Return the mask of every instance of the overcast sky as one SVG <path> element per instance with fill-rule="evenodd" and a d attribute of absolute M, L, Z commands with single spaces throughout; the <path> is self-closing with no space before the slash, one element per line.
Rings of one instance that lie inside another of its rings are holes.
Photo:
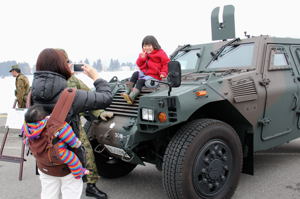
<path fill-rule="evenodd" d="M 63 48 L 68 52 L 70 58 L 76 61 L 87 58 L 91 61 L 101 58 L 106 63 L 112 58 L 122 61 L 135 61 L 141 49 L 141 41 L 145 35 L 154 35 L 168 55 L 179 45 L 188 43 L 193 44 L 211 41 L 210 15 L 213 8 L 227 4 L 231 4 L 235 6 L 236 37 L 243 37 L 245 31 L 252 35 L 268 34 L 274 36 L 300 38 L 300 15 L 299 8 L 300 2 L 296 0 L 274 1 L 250 0 L 123 0 L 0 0 L 0 62 L 4 61 L 13 60 L 35 64 L 37 57 L 41 50 L 48 47 Z"/>

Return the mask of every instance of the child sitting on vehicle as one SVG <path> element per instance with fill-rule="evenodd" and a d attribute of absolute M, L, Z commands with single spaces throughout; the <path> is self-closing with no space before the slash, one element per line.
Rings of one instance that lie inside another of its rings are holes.
<path fill-rule="evenodd" d="M 60 158 L 64 164 L 67 164 L 71 172 L 76 179 L 79 179 L 90 172 L 87 169 L 83 168 L 81 163 L 79 159 L 74 152 L 67 149 L 68 146 L 75 148 L 79 148 L 81 145 L 81 141 L 77 138 L 70 125 L 66 121 L 63 127 L 54 135 L 59 138 L 58 145 L 58 153 Z M 41 105 L 32 105 L 28 110 L 25 115 L 25 122 L 22 127 L 22 130 L 25 136 L 25 143 L 30 139 L 38 139 L 40 135 L 45 127 L 49 118 L 50 118 Z"/>
<path fill-rule="evenodd" d="M 121 94 L 128 104 L 133 104 L 135 99 L 139 94 L 142 88 L 145 84 L 146 80 L 152 79 L 161 80 L 167 76 L 168 72 L 168 63 L 170 60 L 165 52 L 161 48 L 158 42 L 154 36 L 150 35 L 144 38 L 142 42 L 142 53 L 140 53 L 136 63 L 139 68 L 139 71 L 134 72 L 129 82 L 126 83 L 126 92 Z"/>

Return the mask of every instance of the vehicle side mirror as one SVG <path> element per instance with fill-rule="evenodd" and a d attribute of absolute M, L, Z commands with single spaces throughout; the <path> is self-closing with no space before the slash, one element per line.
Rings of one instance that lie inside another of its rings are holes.
<path fill-rule="evenodd" d="M 179 87 L 181 84 L 181 66 L 179 62 L 177 61 L 170 61 L 168 64 L 168 82 L 169 82 L 171 87 Z"/>

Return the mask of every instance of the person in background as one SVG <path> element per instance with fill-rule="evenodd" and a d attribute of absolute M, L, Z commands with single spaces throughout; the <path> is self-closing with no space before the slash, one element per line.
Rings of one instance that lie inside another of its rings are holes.
<path fill-rule="evenodd" d="M 145 81 L 151 79 L 161 80 L 167 76 L 168 72 L 168 63 L 170 60 L 166 53 L 162 50 L 156 38 L 153 35 L 149 35 L 143 38 L 142 45 L 142 52 L 140 53 L 136 63 L 139 68 L 139 71 L 134 72 L 129 82 L 126 83 L 126 91 L 121 94 L 128 104 L 133 104 L 135 99 L 139 94 L 143 86 L 145 85 Z"/>
<path fill-rule="evenodd" d="M 20 69 L 18 65 L 13 65 L 12 67 L 11 65 L 11 70 L 9 72 L 13 75 L 11 76 L 16 77 L 15 85 L 16 87 L 15 91 L 15 95 L 17 99 L 18 108 L 26 108 L 26 100 L 29 89 L 30 88 L 28 78 L 23 74 L 22 74 Z"/>
<path fill-rule="evenodd" d="M 89 171 L 89 175 L 88 173 L 87 177 L 86 196 L 89 196 L 97 198 L 102 195 L 103 195 L 103 192 L 99 190 L 96 186 L 96 182 L 97 182 L 99 178 L 99 174 L 98 174 L 94 155 L 93 150 L 87 135 L 83 127 L 82 126 L 81 121 L 79 121 L 79 138 L 85 148 L 86 152 L 86 167 Z M 68 57 L 68 55 L 64 49 L 57 48 L 56 50 L 57 50 L 63 53 L 67 63 L 70 68 L 72 72 L 72 74 L 70 78 L 69 78 L 67 82 L 67 86 L 70 88 L 75 88 L 87 91 L 90 91 L 90 88 L 79 79 L 75 76 L 74 71 L 72 71 L 72 64 Z M 113 113 L 102 109 L 100 110 L 94 110 L 90 112 L 97 118 L 99 118 L 105 121 L 110 118 L 113 117 Z"/>
<path fill-rule="evenodd" d="M 50 114 L 58 99 L 60 94 L 67 86 L 67 80 L 71 77 L 72 73 L 65 57 L 62 52 L 52 48 L 47 48 L 40 53 L 36 64 L 36 71 L 34 75 L 32 86 L 32 93 L 31 97 L 32 101 L 32 105 L 41 104 L 46 112 Z M 66 120 L 71 126 L 75 134 L 78 136 L 80 131 L 80 113 L 93 110 L 103 109 L 110 105 L 112 100 L 112 95 L 111 90 L 108 84 L 105 80 L 101 79 L 99 73 L 93 68 L 86 64 L 83 67 L 83 72 L 94 81 L 95 91 L 86 91 L 77 89 L 74 101 L 68 114 Z M 59 192 L 61 192 L 63 198 L 73 198 L 69 196 L 77 192 L 76 197 L 82 192 L 82 180 L 77 180 L 70 174 L 64 177 L 58 177 L 50 176 L 39 170 L 42 187 L 42 198 L 51 198 L 50 194 L 54 198 L 59 198 Z M 107 199 L 107 194 L 99 190 L 97 198 L 100 199 Z M 70 183 L 77 183 L 79 188 L 75 190 L 71 190 L 69 187 Z M 56 186 L 55 191 L 51 192 L 47 192 L 45 188 L 47 186 Z M 71 175 L 71 177 L 67 176 Z"/>

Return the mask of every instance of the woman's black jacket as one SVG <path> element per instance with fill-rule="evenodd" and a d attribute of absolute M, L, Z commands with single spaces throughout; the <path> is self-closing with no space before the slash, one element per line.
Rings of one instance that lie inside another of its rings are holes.
<path fill-rule="evenodd" d="M 111 90 L 107 82 L 100 78 L 93 83 L 97 91 L 91 91 L 77 90 L 76 95 L 71 108 L 68 114 L 66 121 L 70 123 L 76 135 L 79 135 L 79 119 L 80 121 L 79 113 L 87 111 L 99 109 L 103 109 L 110 105 L 112 99 L 112 95 Z M 59 97 L 60 93 L 67 87 L 67 80 L 60 74 L 48 71 L 38 71 L 34 73 L 32 85 L 32 92 L 31 99 L 33 104 L 42 104 L 45 110 L 50 114 Z"/>

